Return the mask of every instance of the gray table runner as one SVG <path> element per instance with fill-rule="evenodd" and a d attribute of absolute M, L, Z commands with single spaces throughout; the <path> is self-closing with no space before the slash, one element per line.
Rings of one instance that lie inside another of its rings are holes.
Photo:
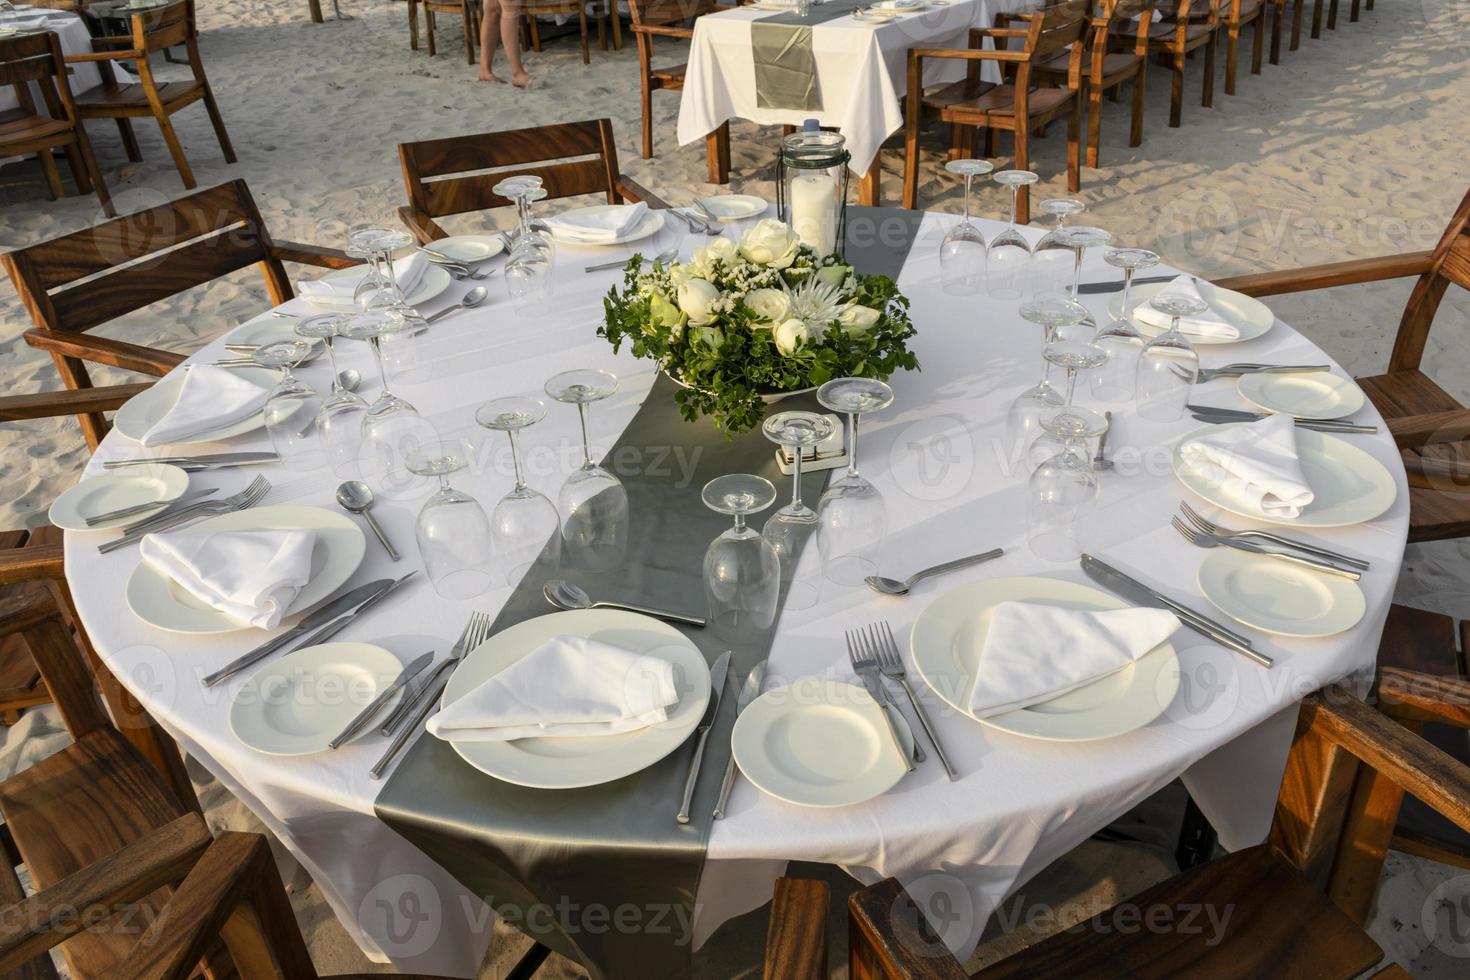
<path fill-rule="evenodd" d="M 774 630 L 734 648 L 727 691 L 709 741 L 689 825 L 675 822 L 693 740 L 651 767 L 616 781 L 582 789 L 540 790 L 505 783 L 468 766 L 448 743 L 421 736 L 392 773 L 374 805 L 377 815 L 520 929 L 584 965 L 594 978 L 680 978 L 690 976 L 693 911 L 717 792 L 728 755 L 736 692 L 748 671 L 769 653 Z M 540 591 L 548 578 L 566 576 L 597 596 L 702 613 L 705 607 L 701 561 L 708 543 L 730 526 L 729 518 L 704 508 L 699 492 L 705 481 L 725 473 L 750 472 L 770 477 L 784 496 L 791 485 L 775 466 L 774 447 L 757 430 L 727 441 L 706 418 L 690 424 L 678 416 L 674 384 L 661 376 L 608 457 L 631 446 L 649 461 L 682 449 L 685 467 L 671 465 L 624 476 L 631 520 L 625 562 L 601 572 L 535 565 L 508 600 L 494 626 L 494 631 L 552 611 Z M 921 212 L 857 208 L 851 212 L 849 260 L 861 271 L 897 275 L 915 238 Z M 707 630 L 684 630 L 710 662 L 731 645 Z M 803 480 L 803 497 L 814 505 L 830 473 L 822 472 Z M 783 400 L 780 409 L 819 409 L 812 395 Z"/>
<path fill-rule="evenodd" d="M 823 107 L 812 43 L 812 26 L 841 17 L 866 4 L 870 0 L 832 0 L 819 6 L 813 5 L 805 17 L 792 12 L 757 19 L 751 22 L 757 102 L 760 108 L 793 109 L 820 111 Z"/>

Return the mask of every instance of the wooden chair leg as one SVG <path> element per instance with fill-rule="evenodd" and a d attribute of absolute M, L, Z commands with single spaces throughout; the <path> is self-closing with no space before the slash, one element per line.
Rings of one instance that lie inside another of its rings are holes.
<path fill-rule="evenodd" d="M 1182 116 L 1182 103 L 1184 91 L 1184 56 L 1180 54 L 1175 56 L 1174 63 L 1170 66 L 1171 72 L 1171 101 L 1169 125 L 1173 129 L 1181 126 Z"/>
<path fill-rule="evenodd" d="M 1204 45 L 1204 74 L 1202 92 L 1201 106 L 1205 108 L 1213 107 L 1213 96 L 1215 76 L 1217 69 L 1217 45 L 1212 37 L 1210 42 Z"/>
<path fill-rule="evenodd" d="M 140 162 L 143 160 L 130 119 L 120 117 L 115 120 L 127 158 L 131 162 Z"/>
<path fill-rule="evenodd" d="M 463 4 L 462 11 L 464 42 L 467 64 L 471 66 L 476 65 L 475 50 L 475 28 L 473 22 L 473 16 L 469 0 L 462 0 Z"/>
<path fill-rule="evenodd" d="M 50 199 L 54 201 L 64 196 L 64 191 L 59 172 L 54 159 L 54 151 L 49 147 L 37 152 L 37 159 L 45 181 Z"/>
<path fill-rule="evenodd" d="M 1328 7 L 1327 28 L 1334 31 L 1336 30 L 1338 9 L 1339 5 L 1338 0 L 1331 0 Z"/>
<path fill-rule="evenodd" d="M 651 111 L 651 91 L 650 80 L 645 69 L 642 75 L 641 100 L 642 124 L 642 158 L 646 160 L 653 158 L 653 141 Z"/>
<path fill-rule="evenodd" d="M 194 189 L 197 184 L 180 142 L 166 112 L 159 104 L 155 109 L 155 117 L 164 140 L 186 189 Z"/>
<path fill-rule="evenodd" d="M 1236 95 L 1236 77 L 1240 26 L 1232 23 L 1227 30 L 1227 46 L 1224 89 L 1226 95 Z M 1214 48 L 1213 44 L 1209 45 L 1212 53 Z M 1209 60 L 1207 56 L 1207 72 Z"/>
<path fill-rule="evenodd" d="M 1324 0 L 1314 0 L 1310 34 L 1311 39 L 1315 40 L 1320 39 L 1324 12 Z"/>
<path fill-rule="evenodd" d="M 324 18 L 320 3 L 320 0 L 308 0 L 310 18 L 313 23 L 324 24 Z"/>
<path fill-rule="evenodd" d="M 920 159 L 918 142 L 920 122 L 916 113 L 911 113 L 911 117 L 905 122 L 903 173 L 903 179 L 901 196 L 903 208 L 912 209 L 917 208 L 917 188 Z M 881 148 L 877 156 L 881 157 Z"/>
<path fill-rule="evenodd" d="M 222 116 L 210 86 L 206 82 L 204 89 L 203 102 L 221 148 L 223 157 L 227 163 L 236 163 L 237 159 Z"/>
<path fill-rule="evenodd" d="M 87 173 L 104 212 L 109 217 L 114 217 L 116 213 L 111 201 L 110 193 L 99 168 L 85 130 L 79 123 L 77 129 L 77 145 L 84 169 Z"/>
<path fill-rule="evenodd" d="M 89 173 L 83 164 L 77 143 L 73 142 L 66 145 L 63 149 L 69 170 L 80 194 L 89 194 L 93 191 Z"/>
<path fill-rule="evenodd" d="M 1082 101 L 1079 93 L 1074 93 L 1072 108 L 1068 115 L 1067 128 L 1067 166 L 1069 191 L 1073 193 L 1080 191 L 1081 144 L 1082 130 Z"/>
<path fill-rule="evenodd" d="M 990 127 L 985 127 L 983 134 L 982 145 L 983 153 L 982 155 L 988 158 L 996 155 L 995 148 L 995 130 Z"/>
<path fill-rule="evenodd" d="M 1264 8 L 1255 20 L 1252 51 L 1251 74 L 1260 75 L 1262 70 L 1265 35 L 1265 13 Z"/>
<path fill-rule="evenodd" d="M 582 57 L 584 66 L 590 66 L 590 57 L 588 27 L 586 15 L 586 8 L 585 4 L 579 4 L 578 7 Z"/>
<path fill-rule="evenodd" d="M 615 2 L 609 1 L 608 8 L 608 12 L 611 24 L 611 28 L 614 50 L 621 51 L 623 44 L 619 12 Z"/>
<path fill-rule="evenodd" d="M 1351 0 L 1350 6 L 1349 23 L 1358 23 L 1360 11 L 1360 4 L 1359 0 Z"/>
<path fill-rule="evenodd" d="M 1269 60 L 1272 65 L 1279 65 L 1280 61 L 1282 35 L 1283 31 L 1285 11 L 1283 0 L 1277 0 L 1272 6 L 1272 25 L 1269 56 Z"/>
<path fill-rule="evenodd" d="M 730 166 L 729 125 L 728 120 L 706 137 L 708 182 L 722 185 L 728 183 Z"/>
<path fill-rule="evenodd" d="M 1289 51 L 1299 50 L 1305 6 L 1305 0 L 1294 0 L 1293 9 L 1292 27 L 1289 45 Z"/>
<path fill-rule="evenodd" d="M 539 20 L 533 15 L 528 15 L 532 44 L 533 50 L 539 54 L 542 50 L 542 44 L 539 29 Z"/>
<path fill-rule="evenodd" d="M 1023 118 L 1017 118 L 1013 136 L 1015 144 L 1015 170 L 1029 170 L 1029 136 L 1028 121 Z M 1016 209 L 1016 221 L 1018 225 L 1026 225 L 1030 222 L 1029 205 L 1029 185 L 1022 185 L 1018 191 Z"/>
<path fill-rule="evenodd" d="M 417 51 L 419 47 L 419 34 L 418 5 L 417 0 L 408 0 L 408 18 L 410 45 L 411 51 Z"/>
<path fill-rule="evenodd" d="M 953 161 L 968 158 L 972 152 L 970 148 L 972 144 L 973 134 L 971 127 L 958 123 L 952 123 L 950 127 L 950 146 L 947 159 Z"/>
<path fill-rule="evenodd" d="M 1092 86 L 1088 92 L 1087 146 L 1086 151 L 1086 165 L 1090 168 L 1097 168 L 1099 164 L 1101 122 L 1103 93 L 1100 87 Z"/>
<path fill-rule="evenodd" d="M 1143 61 L 1139 67 L 1139 72 L 1133 82 L 1133 107 L 1130 134 L 1130 147 L 1138 147 L 1142 144 L 1144 125 L 1144 115 L 1146 99 L 1146 78 L 1147 62 Z"/>
<path fill-rule="evenodd" d="M 859 180 L 858 195 L 859 205 L 873 207 L 879 206 L 881 197 L 881 151 L 875 156 L 867 172 L 863 174 Z"/>

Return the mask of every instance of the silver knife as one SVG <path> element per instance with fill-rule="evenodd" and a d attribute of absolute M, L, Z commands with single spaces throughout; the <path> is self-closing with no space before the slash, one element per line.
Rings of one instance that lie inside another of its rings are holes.
<path fill-rule="evenodd" d="M 237 452 L 202 456 L 176 456 L 132 459 L 128 460 L 111 460 L 103 463 L 104 468 L 111 469 L 129 466 L 162 464 L 173 465 L 187 470 L 214 467 L 225 467 L 278 461 L 280 457 L 274 452 Z"/>
<path fill-rule="evenodd" d="M 1078 294 L 1099 294 L 1115 292 L 1121 292 L 1123 288 L 1123 281 L 1117 281 L 1086 283 L 1081 284 L 1078 289 Z M 1151 276 L 1147 277 L 1134 277 L 1131 285 L 1135 287 L 1154 283 L 1171 282 L 1178 277 L 1172 276 Z"/>
<path fill-rule="evenodd" d="M 1212 406 L 1203 406 L 1190 404 L 1185 407 L 1197 418 L 1208 422 L 1210 417 L 1234 421 L 1258 421 L 1265 418 L 1267 413 L 1263 413 Z M 1364 432 L 1377 432 L 1377 426 L 1360 424 L 1347 419 L 1312 419 L 1292 416 L 1295 424 L 1302 427 L 1319 428 L 1325 431 Z"/>
<path fill-rule="evenodd" d="M 752 702 L 759 696 L 764 678 L 768 661 L 763 661 L 754 667 L 747 677 L 738 697 L 736 712 L 738 716 Z M 733 785 L 735 774 L 735 763 L 732 744 L 730 757 L 727 764 L 719 796 L 713 812 L 713 819 L 723 819 L 724 809 Z"/>
<path fill-rule="evenodd" d="M 329 748 L 335 750 L 357 735 L 370 719 L 401 689 L 424 669 L 433 660 L 434 652 L 429 651 L 409 663 L 395 680 L 354 718 L 342 732 L 329 743 Z"/>
<path fill-rule="evenodd" d="M 1175 613 L 1184 625 L 1214 641 L 1238 652 L 1264 667 L 1269 668 L 1274 665 L 1273 659 L 1253 649 L 1249 639 L 1204 616 L 1142 584 L 1124 573 L 1089 554 L 1082 554 L 1081 559 L 1082 570 L 1091 578 L 1110 591 L 1142 605 L 1166 608 Z"/>
<path fill-rule="evenodd" d="M 696 748 L 690 762 L 680 809 L 676 817 L 677 823 L 688 824 L 690 819 L 690 809 L 709 733 L 715 721 L 724 690 L 732 651 L 726 650 L 715 662 L 710 671 L 711 696 L 697 730 Z"/>
<path fill-rule="evenodd" d="M 399 585 L 416 574 L 416 571 L 410 571 L 371 597 L 356 609 L 341 615 L 298 644 L 298 648 L 317 645 L 325 642 L 394 591 Z"/>
<path fill-rule="evenodd" d="M 380 734 L 386 737 L 392 735 L 402 721 L 408 717 L 421 702 L 426 693 L 445 672 L 459 663 L 459 658 L 451 657 L 437 665 L 422 682 L 419 686 L 408 692 L 386 719 L 380 729 Z"/>
<path fill-rule="evenodd" d="M 449 681 L 449 677 L 444 677 L 431 694 L 418 703 L 417 711 L 412 717 L 411 723 L 404 727 L 394 738 L 382 757 L 369 771 L 370 778 L 376 780 L 381 779 L 383 774 L 412 736 L 416 734 L 430 713 L 436 707 L 441 693 Z M 444 663 L 440 667 L 457 662 L 452 660 Z M 427 685 L 420 693 L 428 693 Z"/>

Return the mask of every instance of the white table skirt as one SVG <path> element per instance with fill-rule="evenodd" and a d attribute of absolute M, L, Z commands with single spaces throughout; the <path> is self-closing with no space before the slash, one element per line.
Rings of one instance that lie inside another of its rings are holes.
<path fill-rule="evenodd" d="M 1399 500 L 1373 523 L 1313 535 L 1374 562 L 1362 581 L 1369 611 L 1357 628 L 1325 640 L 1289 640 L 1248 632 L 1278 663 L 1268 672 L 1184 630 L 1175 636 L 1184 673 L 1182 689 L 1166 714 L 1139 732 L 1093 744 L 1048 743 L 997 733 L 927 698 L 931 715 L 961 776 L 952 784 L 932 761 L 878 800 L 843 810 L 808 810 L 769 799 L 738 779 L 726 819 L 714 825 L 694 928 L 699 943 L 723 920 L 763 904 L 788 859 L 834 863 L 866 882 L 897 875 L 923 901 L 942 894 L 950 915 L 941 925 L 948 944 L 965 956 L 999 903 L 1033 874 L 1181 774 L 1229 848 L 1258 843 L 1268 827 L 1298 699 L 1312 689 L 1370 668 L 1405 546 L 1408 506 L 1402 470 L 1390 437 L 1348 436 L 1398 474 Z M 1024 547 L 1024 481 L 1005 459 L 1003 419 L 1008 402 L 1038 375 L 1040 330 L 1017 317 L 1014 303 L 943 295 L 938 286 L 937 244 L 955 217 L 929 214 L 898 283 L 911 299 L 922 371 L 894 377 L 895 405 L 865 421 L 861 441 L 863 471 L 884 493 L 892 525 L 881 562 L 890 575 L 1003 544 L 1004 558 L 927 583 L 906 600 L 826 585 L 816 607 L 783 613 L 767 685 L 821 672 L 849 679 L 840 636 L 852 624 L 886 619 L 904 646 L 912 620 L 938 593 L 970 580 L 1036 574 L 1086 582 L 1076 565 L 1042 562 Z M 83 619 L 104 661 L 187 750 L 243 799 L 305 865 L 342 921 L 369 954 L 413 971 L 472 977 L 489 938 L 492 916 L 450 876 L 372 816 L 377 784 L 366 776 L 384 746 L 376 735 L 333 754 L 294 758 L 265 757 L 243 747 L 229 729 L 228 706 L 240 679 L 206 690 L 198 678 L 261 641 L 257 631 L 202 637 L 173 636 L 141 624 L 127 609 L 123 586 L 139 559 L 135 548 L 99 558 L 93 545 L 108 534 L 67 534 L 67 571 Z M 540 392 L 541 380 L 569 366 L 609 368 L 623 378 L 621 391 L 591 412 L 591 435 L 596 447 L 611 446 L 651 386 L 653 370 L 595 337 L 602 295 L 621 273 L 582 274 L 582 264 L 620 254 L 567 246 L 559 249 L 555 312 L 542 319 L 512 313 L 499 274 L 489 280 L 491 303 L 433 326 L 434 377 L 424 384 L 395 386 L 446 434 L 467 437 L 486 452 L 454 483 L 490 506 L 512 485 L 504 440 L 474 427 L 473 408 L 493 395 Z M 1166 526 L 1184 493 L 1169 473 L 1169 445 L 1197 423 L 1152 424 L 1119 406 L 1110 443 L 1118 467 L 1103 477 L 1102 513 L 1092 526 L 1092 550 L 1208 611 L 1193 582 L 1202 556 Z M 506 585 L 472 601 L 444 601 L 423 582 L 374 610 L 342 637 L 379 643 L 406 660 L 432 645 L 442 659 L 470 610 L 497 611 L 510 591 Z M 554 402 L 547 419 L 524 433 L 530 483 L 550 496 L 581 460 L 576 414 Z M 412 541 L 418 499 L 386 499 L 374 511 L 406 556 L 395 566 L 372 541 L 356 582 L 400 573 L 419 564 Z M 1236 359 L 1321 362 L 1324 352 L 1280 322 L 1256 342 L 1205 349 L 1205 365 Z M 330 506 L 335 479 L 326 471 L 302 474 L 271 468 L 269 502 Z M 192 485 L 236 488 L 253 474 L 243 471 L 196 474 Z M 114 432 L 91 461 L 138 455 L 137 446 Z M 1196 400 L 1242 407 L 1227 382 L 1202 387 Z M 682 455 L 674 446 L 642 461 L 679 477 Z M 373 377 L 364 347 L 341 341 L 344 359 Z M 1118 277 L 1093 254 L 1084 267 L 1084 281 Z M 324 358 L 298 373 L 323 388 L 329 373 Z M 233 440 L 230 449 L 266 448 L 263 432 Z M 671 221 L 646 254 L 680 241 Z M 439 310 L 465 291 L 458 283 L 423 310 Z M 820 558 L 812 547 L 800 573 L 815 573 Z M 1105 316 L 1105 297 L 1084 297 L 1096 315 Z M 195 356 L 208 360 L 221 354 L 221 338 Z M 1370 406 L 1359 420 L 1379 420 Z"/>
<path fill-rule="evenodd" d="M 867 173 L 885 139 L 903 125 L 901 100 L 907 91 L 907 52 L 912 47 L 969 48 L 969 30 L 992 27 L 996 14 L 1017 12 L 1029 8 L 1031 0 L 956 0 L 948 5 L 876 25 L 844 16 L 812 27 L 812 44 L 822 102 L 822 110 L 761 108 L 757 102 L 751 23 L 778 14 L 747 7 L 701 16 L 695 22 L 677 127 L 677 139 L 682 146 L 699 140 L 726 121 L 740 117 L 762 124 L 800 124 L 807 118 L 817 118 L 823 126 L 834 127 L 846 137 L 853 173 Z M 931 60 L 925 65 L 924 86 L 958 81 L 966 76 L 966 62 L 951 60 Z M 990 82 L 1000 80 L 995 64 L 986 62 L 981 76 Z"/>
<path fill-rule="evenodd" d="M 92 52 L 91 36 L 86 25 L 79 15 L 63 11 L 47 10 L 47 29 L 58 33 L 61 50 L 65 56 Z M 73 70 L 68 80 L 74 97 L 101 84 L 100 71 L 95 63 L 78 63 L 68 66 Z M 0 90 L 0 112 L 17 107 L 18 103 L 12 88 L 7 86 Z M 21 19 L 39 14 L 42 8 L 19 12 L 16 18 Z M 39 108 L 44 112 L 44 104 L 33 84 L 33 95 Z"/>

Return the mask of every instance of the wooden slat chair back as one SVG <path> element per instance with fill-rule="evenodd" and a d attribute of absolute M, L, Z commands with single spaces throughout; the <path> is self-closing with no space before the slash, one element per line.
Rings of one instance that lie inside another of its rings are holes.
<path fill-rule="evenodd" d="M 50 31 L 0 40 L 0 88 L 10 87 L 18 107 L 0 114 L 0 157 L 36 154 L 52 200 L 62 197 L 63 189 L 52 151 L 63 149 L 79 193 L 96 193 L 106 215 L 115 215 L 108 190 L 101 175 L 84 128 L 78 116 L 57 33 Z M 43 106 L 37 107 L 32 88 L 40 93 Z"/>
<path fill-rule="evenodd" d="M 1082 84 L 1088 99 L 1087 142 L 1085 156 L 1086 167 L 1099 166 L 1099 154 L 1103 95 L 1110 92 L 1116 100 L 1125 82 L 1133 81 L 1129 146 L 1136 147 L 1142 143 L 1148 59 L 1148 34 L 1156 0 L 1100 0 L 1093 8 L 1088 42 L 1083 64 Z M 1070 67 L 1068 54 L 1061 54 L 1037 66 L 1038 77 L 1053 84 L 1064 83 Z M 1124 27 L 1131 31 L 1115 43 L 1114 38 L 1121 35 Z"/>
<path fill-rule="evenodd" d="M 651 97 L 654 91 L 683 91 L 687 63 L 670 64 L 655 68 L 655 39 L 660 37 L 684 42 L 693 37 L 693 21 L 704 14 L 732 8 L 733 4 L 722 5 L 711 0 L 629 0 L 630 17 L 639 49 L 642 159 L 653 158 L 652 109 Z M 729 180 L 729 125 L 727 121 L 706 137 L 708 180 L 721 185 Z"/>
<path fill-rule="evenodd" d="M 1470 290 L 1470 197 L 1468 193 L 1458 206 L 1435 249 L 1387 257 L 1349 261 L 1289 271 L 1247 275 L 1223 280 L 1218 285 L 1254 296 L 1269 296 L 1344 285 L 1417 277 L 1399 324 L 1385 374 L 1356 379 L 1387 421 L 1402 455 L 1410 486 L 1410 542 L 1470 536 L 1470 411 L 1422 370 L 1430 330 L 1446 292 L 1452 287 Z"/>
<path fill-rule="evenodd" d="M 1220 4 L 1228 5 L 1233 0 L 1177 0 L 1172 9 L 1165 8 L 1165 20 L 1147 27 L 1148 48 L 1171 73 L 1170 128 L 1181 126 L 1185 66 L 1192 51 L 1204 48 L 1201 105 L 1207 108 L 1212 107 L 1216 64 L 1216 36 L 1220 26 Z M 1114 40 L 1115 47 L 1132 43 L 1131 33 L 1145 29 L 1141 21 L 1135 28 L 1121 28 L 1119 37 Z"/>
<path fill-rule="evenodd" d="M 643 201 L 656 208 L 664 204 L 619 172 L 616 147 L 609 119 L 592 120 L 399 144 L 399 152 L 409 204 L 399 209 L 400 218 L 425 244 L 448 235 L 433 219 L 508 206 L 511 202 L 493 191 L 496 184 L 513 175 L 538 176 L 551 199 L 601 193 L 610 205 L 624 201 Z"/>

